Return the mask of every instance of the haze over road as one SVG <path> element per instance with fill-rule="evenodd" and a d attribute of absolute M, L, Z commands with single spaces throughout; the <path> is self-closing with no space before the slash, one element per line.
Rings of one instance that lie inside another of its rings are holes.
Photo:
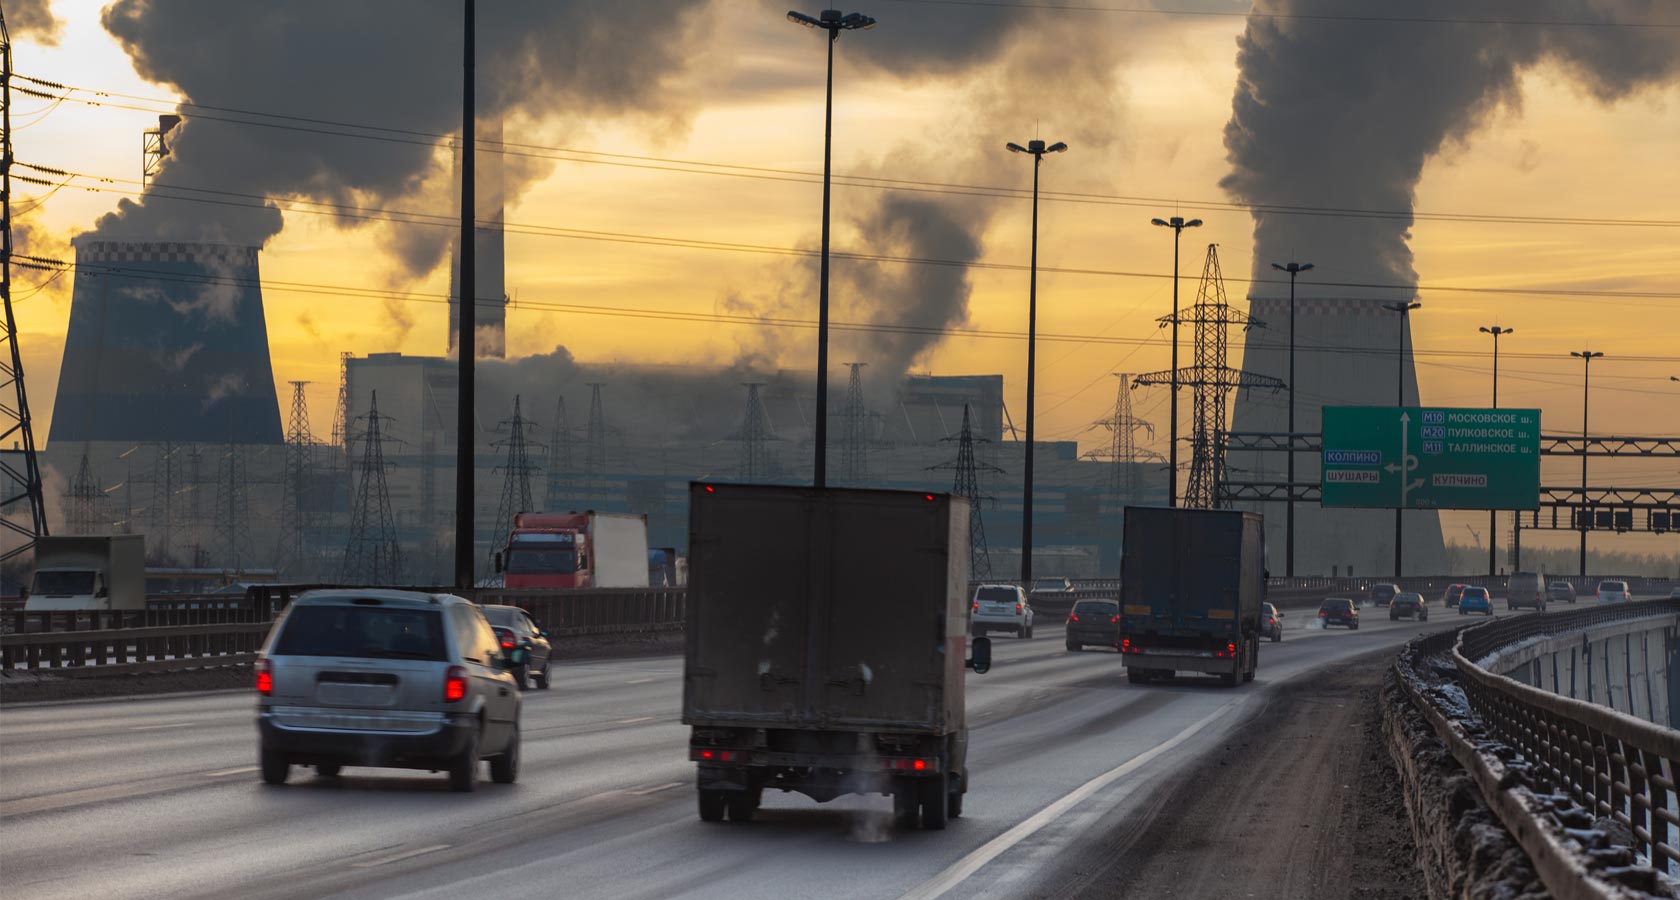
<path fill-rule="evenodd" d="M 768 793 L 758 820 L 750 824 L 704 824 L 697 819 L 686 729 L 678 723 L 681 661 L 677 657 L 578 663 L 557 667 L 552 691 L 525 694 L 522 776 L 513 787 L 482 783 L 475 795 L 450 794 L 443 775 L 355 768 L 336 781 L 296 768 L 287 787 L 267 788 L 257 781 L 253 695 L 236 693 L 10 708 L 0 712 L 0 866 L 6 898 L 229 897 L 438 897 L 503 895 L 612 897 L 1019 897 L 1031 895 L 1098 826 L 1139 808 L 1159 773 L 1186 765 L 1283 682 L 1349 656 L 1398 645 L 1411 635 L 1464 621 L 1435 605 L 1429 623 L 1389 622 L 1384 611 L 1366 608 L 1360 632 L 1310 630 L 1312 610 L 1288 612 L 1286 641 L 1263 644 L 1257 681 L 1231 690 L 1206 677 L 1144 687 L 1127 684 L 1118 655 L 1108 652 L 1067 653 L 1058 629 L 1042 630 L 1036 640 L 995 639 L 996 666 L 988 675 L 968 675 L 973 783 L 964 817 L 942 832 L 894 832 L 887 797 L 851 797 L 820 805 L 794 794 Z"/>

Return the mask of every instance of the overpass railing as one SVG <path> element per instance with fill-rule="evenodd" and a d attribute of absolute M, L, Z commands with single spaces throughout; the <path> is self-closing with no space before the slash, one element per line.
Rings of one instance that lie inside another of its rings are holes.
<path fill-rule="evenodd" d="M 1611 709 L 1542 690 L 1494 672 L 1500 654 L 1549 638 L 1564 638 L 1609 625 L 1644 619 L 1662 620 L 1680 616 L 1680 600 L 1654 600 L 1504 619 L 1416 638 L 1395 665 L 1401 685 L 1461 765 L 1474 777 L 1489 805 L 1528 854 L 1546 887 L 1557 897 L 1623 897 L 1641 874 L 1614 855 L 1594 833 L 1602 819 L 1620 823 L 1633 835 L 1634 848 L 1658 870 L 1671 871 L 1680 864 L 1680 733 Z M 1529 788 L 1522 798 L 1510 789 L 1519 785 Z M 1442 682 L 1443 669 L 1456 677 Z"/>

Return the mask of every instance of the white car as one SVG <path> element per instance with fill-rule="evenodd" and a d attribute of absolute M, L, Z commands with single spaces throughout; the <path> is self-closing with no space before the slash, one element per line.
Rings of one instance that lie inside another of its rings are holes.
<path fill-rule="evenodd" d="M 1034 614 L 1026 593 L 1021 587 L 1011 584 L 984 584 L 976 587 L 972 605 L 972 630 L 974 635 L 979 636 L 993 630 L 1013 631 L 1020 638 L 1032 638 Z"/>
<path fill-rule="evenodd" d="M 1597 604 L 1621 603 L 1631 601 L 1631 593 L 1626 582 L 1622 581 L 1601 581 L 1597 588 Z"/>
<path fill-rule="evenodd" d="M 1672 589 L 1668 599 L 1680 599 L 1680 587 L 1675 587 L 1677 588 Z"/>

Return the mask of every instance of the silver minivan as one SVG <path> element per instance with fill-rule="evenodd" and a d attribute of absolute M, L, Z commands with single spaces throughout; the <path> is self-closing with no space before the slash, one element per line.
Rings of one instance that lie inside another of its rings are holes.
<path fill-rule="evenodd" d="M 284 784 L 292 765 L 314 766 L 321 777 L 336 777 L 344 765 L 446 770 L 452 790 L 473 791 L 482 759 L 489 758 L 493 781 L 510 784 L 518 777 L 521 695 L 498 639 L 480 611 L 470 601 L 451 595 L 385 590 L 338 589 L 305 592 L 275 621 L 256 663 L 260 770 L 265 783 Z"/>

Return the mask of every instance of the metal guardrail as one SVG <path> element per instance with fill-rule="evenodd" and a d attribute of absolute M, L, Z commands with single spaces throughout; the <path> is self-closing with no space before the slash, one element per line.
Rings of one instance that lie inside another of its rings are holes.
<path fill-rule="evenodd" d="M 1558 898 L 1599 898 L 1635 896 L 1630 886 L 1653 872 L 1630 867 L 1590 841 L 1594 818 L 1609 818 L 1628 827 L 1639 851 L 1663 869 L 1680 861 L 1676 774 L 1680 771 L 1680 733 L 1594 704 L 1554 694 L 1490 671 L 1486 666 L 1501 652 L 1537 638 L 1569 636 L 1603 626 L 1645 618 L 1660 619 L 1680 615 L 1680 601 L 1656 600 L 1499 620 L 1415 638 L 1395 664 L 1401 685 L 1455 757 L 1475 779 L 1489 805 L 1528 854 L 1547 889 Z M 1462 708 L 1443 702 L 1423 668 L 1430 657 L 1449 661 L 1469 709 L 1485 735 L 1466 728 Z M 1532 789 L 1526 802 L 1508 789 L 1523 780 Z M 1573 836 L 1585 849 L 1574 852 L 1560 839 Z"/>
<path fill-rule="evenodd" d="M 88 630 L 0 634 L 0 668 L 5 671 L 53 669 L 81 674 L 104 674 L 129 673 L 248 662 L 268 632 L 270 622 L 206 622 L 184 625 L 142 626 Z"/>

